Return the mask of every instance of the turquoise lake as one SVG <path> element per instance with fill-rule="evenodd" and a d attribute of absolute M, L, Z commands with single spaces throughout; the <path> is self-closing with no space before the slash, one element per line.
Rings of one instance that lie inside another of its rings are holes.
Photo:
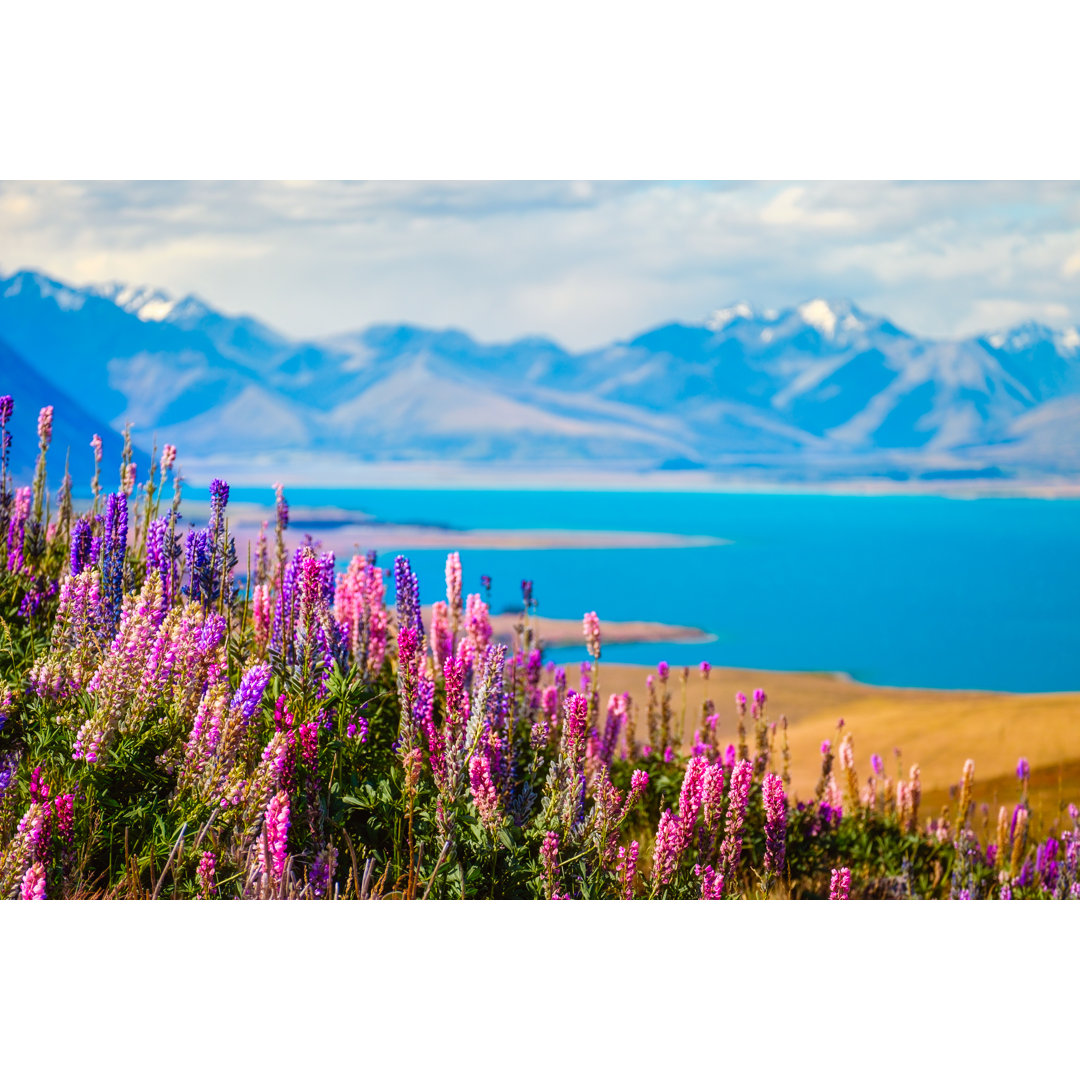
<path fill-rule="evenodd" d="M 688 665 L 706 659 L 715 665 L 780 670 L 837 671 L 877 685 L 1022 691 L 1080 690 L 1080 501 L 997 498 L 966 500 L 927 496 L 846 496 L 798 494 L 332 490 L 289 490 L 286 495 L 294 506 L 329 505 L 366 512 L 383 521 L 440 525 L 458 529 L 556 529 L 655 532 L 722 537 L 732 542 L 726 546 L 627 550 L 462 550 L 466 591 L 480 591 L 480 575 L 491 576 L 493 611 L 519 603 L 521 578 L 532 579 L 541 615 L 574 619 L 595 608 L 602 620 L 641 620 L 701 627 L 716 640 L 696 645 L 644 644 L 604 647 L 605 660 Z M 422 601 L 428 604 L 444 595 L 444 551 L 406 551 L 420 579 Z M 567 664 L 586 659 L 584 648 L 549 651 L 548 657 Z M 266 492 L 235 490 L 234 498 L 265 500 Z M 379 561 L 390 567 L 395 551 L 385 551 Z"/>

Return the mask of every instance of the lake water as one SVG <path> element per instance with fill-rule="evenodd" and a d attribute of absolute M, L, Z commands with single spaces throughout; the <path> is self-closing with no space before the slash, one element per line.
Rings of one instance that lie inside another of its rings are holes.
<path fill-rule="evenodd" d="M 436 524 L 456 528 L 619 530 L 717 536 L 733 541 L 725 546 L 640 550 L 462 550 L 466 591 L 479 591 L 480 574 L 491 575 L 494 612 L 519 601 L 521 578 L 532 578 L 541 615 L 573 619 L 594 608 L 603 620 L 641 620 L 701 627 L 716 640 L 696 645 L 645 644 L 604 647 L 605 660 L 688 665 L 706 659 L 715 665 L 781 670 L 839 671 L 875 685 L 1026 691 L 1080 690 L 1080 501 L 983 498 L 965 501 L 940 497 L 681 493 L 446 491 L 292 491 L 286 493 L 293 505 L 330 505 L 367 512 L 387 522 Z M 406 551 L 418 575 L 425 604 L 443 596 L 444 551 Z M 585 659 L 585 648 L 552 650 L 548 657 L 567 663 Z M 266 496 L 236 490 L 237 499 Z M 388 567 L 396 551 L 379 553 Z"/>

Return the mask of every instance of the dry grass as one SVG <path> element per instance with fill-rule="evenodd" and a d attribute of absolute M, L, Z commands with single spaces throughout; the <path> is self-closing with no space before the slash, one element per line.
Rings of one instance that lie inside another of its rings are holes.
<path fill-rule="evenodd" d="M 716 668 L 708 680 L 708 694 L 717 704 L 723 741 L 736 741 L 735 691 L 767 690 L 769 720 L 788 716 L 792 764 L 792 787 L 795 797 L 811 798 L 820 768 L 820 743 L 827 738 L 837 743 L 837 721 L 841 716 L 854 739 L 859 776 L 866 778 L 871 753 L 880 753 L 891 776 L 896 774 L 895 748 L 901 749 L 904 774 L 912 763 L 920 764 L 926 813 L 938 813 L 951 785 L 958 783 L 965 760 L 972 757 L 976 766 L 975 800 L 993 804 L 1015 801 L 1019 791 L 1014 772 L 1018 757 L 1027 756 L 1033 771 L 1031 789 L 1033 808 L 1051 820 L 1057 813 L 1059 800 L 1080 802 L 1080 693 L 1026 695 L 982 692 L 913 690 L 872 687 L 826 674 L 785 673 Z M 601 693 L 626 690 L 634 699 L 639 740 L 645 736 L 645 678 L 653 669 L 633 665 L 601 664 Z M 707 687 L 698 669 L 692 668 L 686 688 L 686 720 L 684 745 L 690 745 Z M 682 668 L 672 668 L 670 683 L 676 722 L 683 712 Z"/>

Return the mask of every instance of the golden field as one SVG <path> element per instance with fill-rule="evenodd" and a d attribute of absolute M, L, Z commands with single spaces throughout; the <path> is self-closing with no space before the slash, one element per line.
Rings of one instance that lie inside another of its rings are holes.
<path fill-rule="evenodd" d="M 888 774 L 895 777 L 898 763 L 893 749 L 900 749 L 904 776 L 912 763 L 920 765 L 923 790 L 923 816 L 939 814 L 968 757 L 975 761 L 976 826 L 982 824 L 981 802 L 988 803 L 992 828 L 999 803 L 1015 803 L 1020 790 L 1015 771 L 1018 757 L 1027 757 L 1032 769 L 1030 793 L 1035 823 L 1051 825 L 1064 802 L 1080 802 L 1080 693 L 1030 694 L 878 688 L 828 674 L 775 672 L 714 668 L 706 682 L 697 668 L 691 668 L 683 690 L 683 668 L 672 667 L 669 682 L 676 727 L 685 710 L 684 746 L 690 746 L 706 695 L 716 703 L 722 742 L 736 742 L 737 718 L 733 695 L 741 690 L 749 697 L 756 686 L 766 690 L 769 721 L 788 717 L 793 798 L 810 799 L 820 771 L 820 743 L 827 738 L 838 744 L 837 719 L 853 737 L 860 780 L 870 772 L 870 754 L 881 754 Z M 600 693 L 630 692 L 639 741 L 646 737 L 646 677 L 655 670 L 641 666 L 600 663 Z M 570 685 L 575 685 L 575 671 L 568 669 Z"/>

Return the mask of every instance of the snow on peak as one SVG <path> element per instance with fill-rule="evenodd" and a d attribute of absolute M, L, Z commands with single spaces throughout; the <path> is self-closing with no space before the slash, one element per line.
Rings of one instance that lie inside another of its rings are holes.
<path fill-rule="evenodd" d="M 1080 349 L 1080 330 L 1075 327 L 1069 327 L 1062 331 L 1061 340 L 1062 347 L 1070 352 L 1074 352 Z"/>
<path fill-rule="evenodd" d="M 175 300 L 164 291 L 147 286 L 131 286 L 116 281 L 101 285 L 91 286 L 88 291 L 102 298 L 109 300 L 126 312 L 135 315 L 143 322 L 161 322 L 169 316 L 176 304 Z"/>
<path fill-rule="evenodd" d="M 739 318 L 748 320 L 754 318 L 755 312 L 752 306 L 744 301 L 739 301 L 730 307 L 718 309 L 711 313 L 706 320 L 706 327 L 714 332 L 719 332 L 732 322 Z"/>
<path fill-rule="evenodd" d="M 61 283 L 52 280 L 37 272 L 23 270 L 14 275 L 7 283 L 3 294 L 4 298 L 14 297 L 22 292 L 24 285 L 36 290 L 40 299 L 52 299 L 62 310 L 78 310 L 82 308 L 85 298 L 79 291 Z"/>

